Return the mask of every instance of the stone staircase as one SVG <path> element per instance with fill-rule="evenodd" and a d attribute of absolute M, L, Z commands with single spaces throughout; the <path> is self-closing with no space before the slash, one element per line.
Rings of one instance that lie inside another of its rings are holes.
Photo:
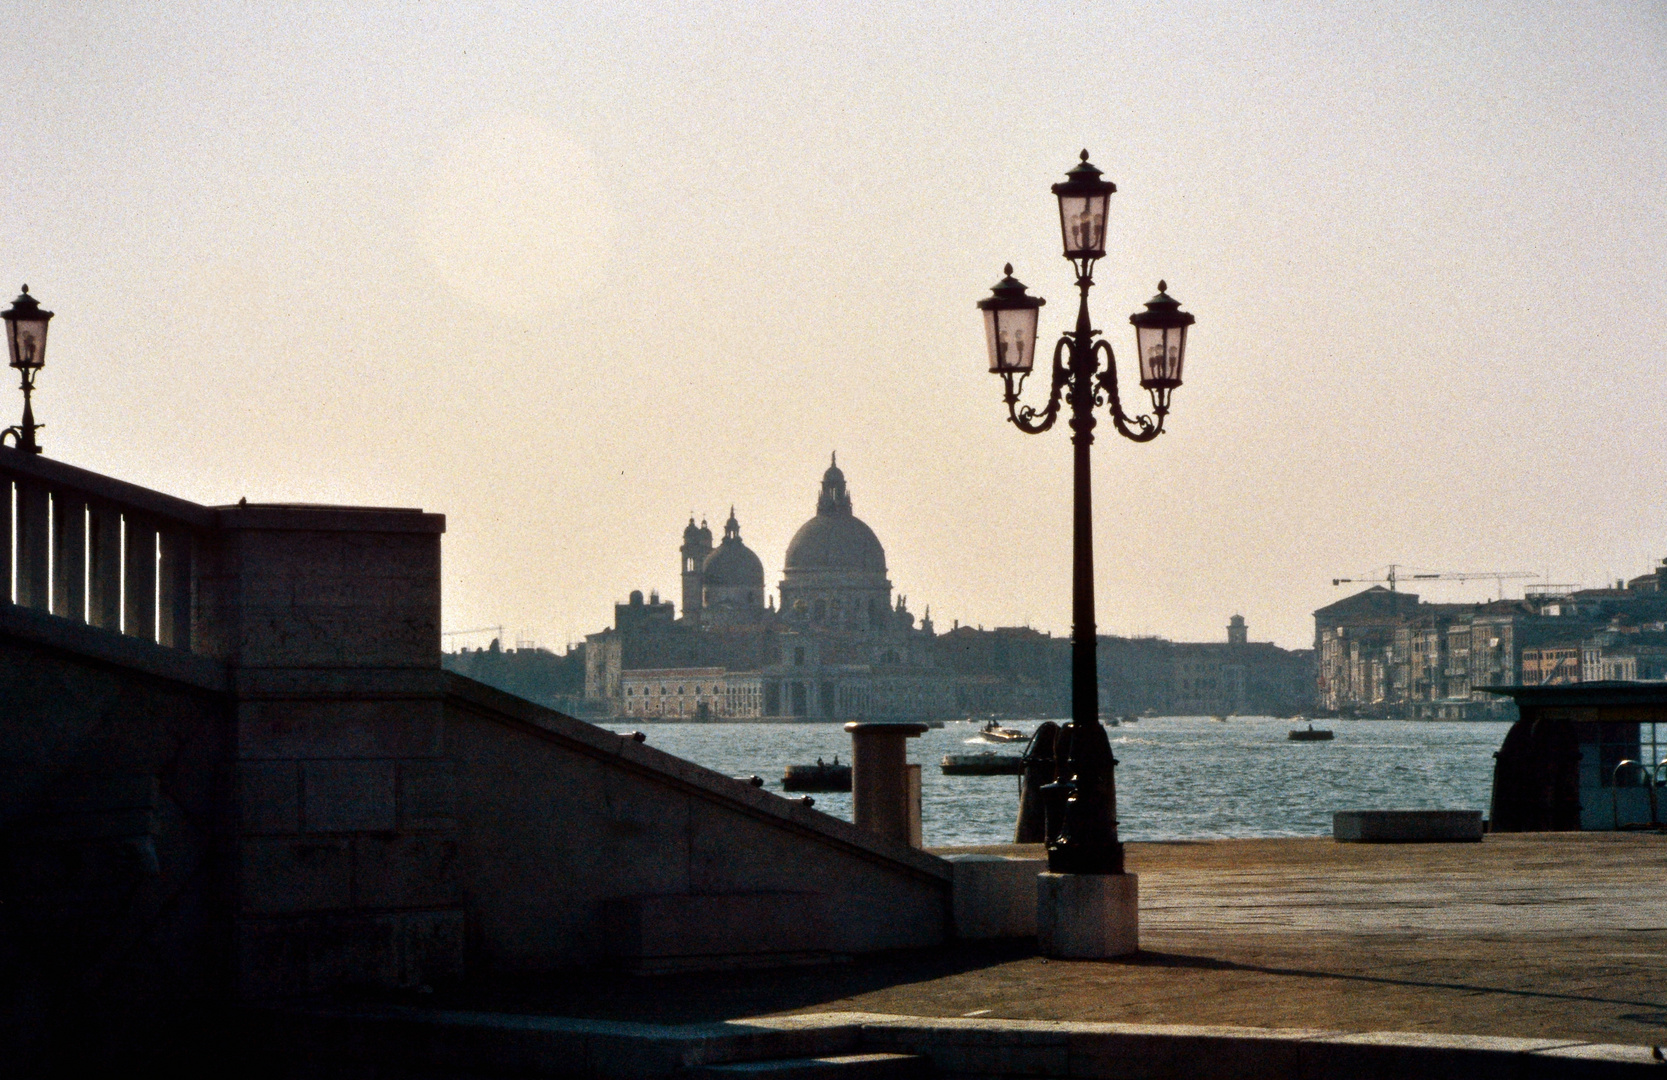
<path fill-rule="evenodd" d="M 637 1080 L 664 1077 L 748 1078 L 754 1080 L 923 1080 L 933 1074 L 927 1057 L 908 1052 L 879 1052 L 863 1048 L 861 1019 L 776 1017 L 761 1021 L 668 1025 L 397 1006 L 254 1008 L 243 1011 L 250 1046 L 263 1078 L 274 1080 L 374 1076 L 381 1080 L 426 1080 L 439 1077 L 532 1077 Z"/>
<path fill-rule="evenodd" d="M 715 1080 L 857 1080 L 921 1080 L 932 1075 L 929 1062 L 920 1055 L 893 1053 L 861 1053 L 853 1054 L 766 1060 L 699 1067 L 688 1071 L 687 1075 Z"/>
<path fill-rule="evenodd" d="M 1113 1023 L 922 1017 L 851 1013 L 800 1014 L 701 1024 L 668 1025 L 470 1011 L 384 1006 L 246 1008 L 238 1036 L 247 1057 L 229 1074 L 275 1080 L 493 1080 L 500 1078 L 582 1078 L 586 1080 L 719 1080 L 895 1080 L 943 1075 L 970 1080 L 1008 1080 L 1016 1077 L 1091 1080 L 1494 1080 L 1622 1080 L 1629 1077 L 1664 1077 L 1659 1049 L 1646 1045 L 1608 1045 L 1568 1039 Z"/>

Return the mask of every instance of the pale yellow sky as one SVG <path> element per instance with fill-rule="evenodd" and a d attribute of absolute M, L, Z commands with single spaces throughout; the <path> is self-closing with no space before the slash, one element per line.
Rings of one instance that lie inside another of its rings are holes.
<path fill-rule="evenodd" d="M 1168 435 L 1147 447 L 1104 438 L 1095 451 L 1100 629 L 1212 640 L 1236 611 L 1258 639 L 1305 645 L 1314 609 L 1342 594 L 1329 581 L 1393 562 L 1443 570 L 1530 570 L 1588 584 L 1643 572 L 1667 553 L 1658 460 L 1667 435 L 1660 370 L 1667 355 L 1667 9 L 1656 3 L 1169 4 L 391 4 L 110 7 L 66 15 L 10 4 L 0 98 L 4 254 L 0 269 L 58 313 L 37 400 L 48 455 L 206 502 L 265 500 L 417 505 L 446 514 L 446 627 L 500 625 L 558 646 L 609 622 L 612 602 L 637 587 L 675 594 L 679 532 L 691 509 L 719 523 L 732 503 L 773 587 L 790 534 L 809 513 L 828 451 L 838 449 L 859 512 L 884 541 L 895 587 L 939 620 L 1069 630 L 1069 445 L 1063 431 L 1029 439 L 1007 426 L 973 306 L 1007 262 L 1041 296 L 1046 339 L 1066 328 L 1072 301 L 1049 189 L 1085 146 L 1119 188 L 1092 310 L 1121 354 L 1133 343 L 1127 321 L 1162 276 L 1198 322 Z M 1481 599 L 1488 583 L 1425 591 L 1438 599 Z"/>

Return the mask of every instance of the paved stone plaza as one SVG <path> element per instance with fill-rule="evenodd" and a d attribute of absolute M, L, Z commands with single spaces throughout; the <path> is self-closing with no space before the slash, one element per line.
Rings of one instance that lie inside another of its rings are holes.
<path fill-rule="evenodd" d="M 1105 1021 L 1570 1038 L 1637 1045 L 1667 1042 L 1667 836 L 1587 833 L 1490 836 L 1481 844 L 1365 845 L 1310 839 L 1130 844 L 1128 866 L 1141 875 L 1141 955 L 1126 960 L 1091 962 L 1044 961 L 1031 943 L 961 944 L 829 967 L 648 980 L 594 978 L 556 988 L 528 985 L 471 994 L 471 1004 L 570 1015 L 680 1022 L 791 1012 L 845 1011 L 923 1016 Z M 976 850 L 1029 853 L 1038 849 L 1007 847 Z"/>

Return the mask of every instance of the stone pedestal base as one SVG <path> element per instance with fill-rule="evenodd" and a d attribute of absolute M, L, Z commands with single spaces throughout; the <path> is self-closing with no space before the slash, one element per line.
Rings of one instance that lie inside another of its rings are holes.
<path fill-rule="evenodd" d="M 1037 878 L 1037 929 L 1040 948 L 1046 955 L 1061 958 L 1110 958 L 1131 954 L 1138 950 L 1138 880 L 1136 874 L 1092 875 L 1041 873 Z"/>

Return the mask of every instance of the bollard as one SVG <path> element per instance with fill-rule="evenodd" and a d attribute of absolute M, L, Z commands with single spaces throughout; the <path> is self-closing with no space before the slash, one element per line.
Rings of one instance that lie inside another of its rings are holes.
<path fill-rule="evenodd" d="M 911 840 L 910 786 L 906 757 L 906 739 L 919 736 L 927 730 L 926 724 L 904 723 L 849 722 L 844 727 L 853 739 L 853 800 L 854 822 L 858 827 L 906 846 Z"/>
<path fill-rule="evenodd" d="M 1020 788 L 1020 805 L 1014 839 L 1018 844 L 1042 844 L 1049 840 L 1046 805 L 1042 789 L 1056 780 L 1055 745 L 1060 732 L 1059 726 L 1050 720 L 1039 725 L 1026 752 Z"/>

